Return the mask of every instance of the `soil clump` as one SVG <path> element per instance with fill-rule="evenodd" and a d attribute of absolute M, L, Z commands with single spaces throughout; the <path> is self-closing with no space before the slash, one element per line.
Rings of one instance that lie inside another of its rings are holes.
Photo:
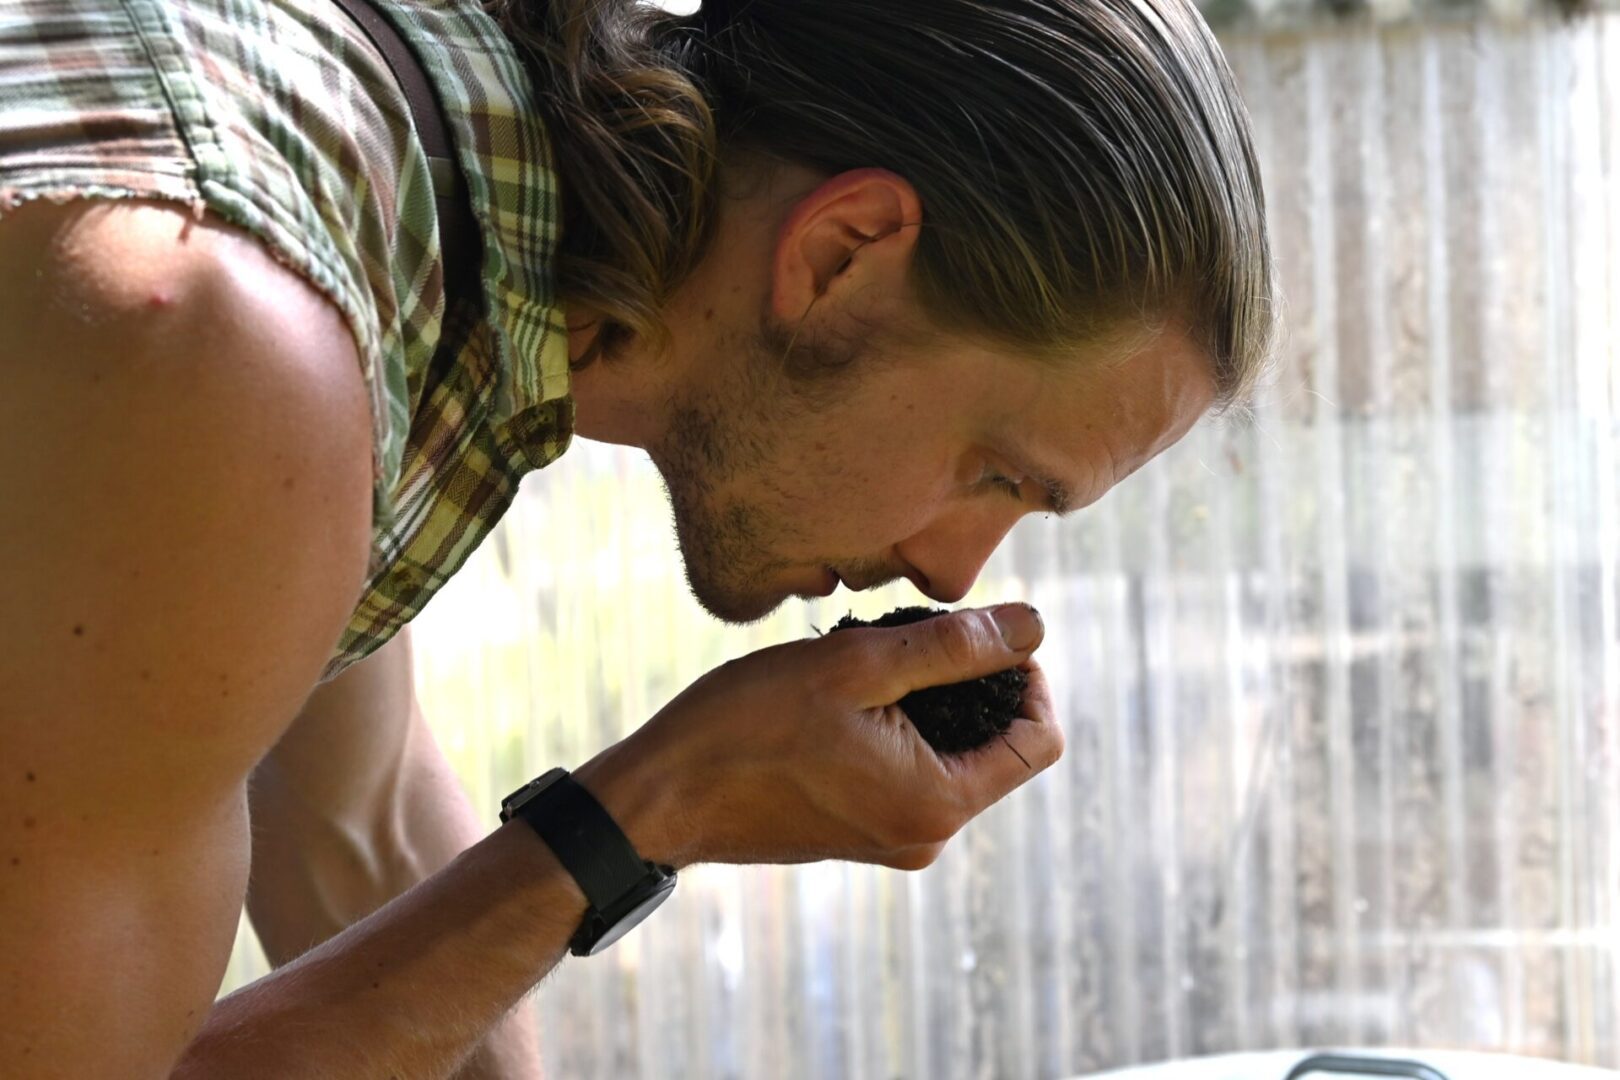
<path fill-rule="evenodd" d="M 954 754 L 980 747 L 1006 732 L 1015 718 L 1027 683 L 1027 674 L 1017 666 L 979 679 L 913 691 L 897 703 L 930 746 L 939 754 Z M 950 613 L 946 610 L 924 607 L 900 607 L 870 622 L 846 615 L 832 627 L 832 632 L 858 627 L 891 627 L 907 625 Z"/>

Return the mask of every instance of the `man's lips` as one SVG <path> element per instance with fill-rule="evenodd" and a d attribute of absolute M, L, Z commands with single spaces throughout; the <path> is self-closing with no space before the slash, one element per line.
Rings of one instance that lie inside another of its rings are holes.
<path fill-rule="evenodd" d="M 809 595 L 824 597 L 831 595 L 840 586 L 851 592 L 859 592 L 875 588 L 893 581 L 900 580 L 908 576 L 901 572 L 881 573 L 877 576 L 858 580 L 845 579 L 840 572 L 830 566 L 822 566 L 822 580 L 820 584 L 809 591 Z"/>
<path fill-rule="evenodd" d="M 883 565 L 873 564 L 869 565 L 859 565 L 852 569 L 851 576 L 845 577 L 841 572 L 837 572 L 839 583 L 849 592 L 863 592 L 880 588 L 891 583 L 909 579 L 915 584 L 920 579 L 904 569 L 898 569 Z"/>
<path fill-rule="evenodd" d="M 792 588 L 791 594 L 804 598 L 822 598 L 832 595 L 842 583 L 840 576 L 830 567 L 824 566 L 819 569 L 819 577 L 813 581 L 806 580 Z"/>

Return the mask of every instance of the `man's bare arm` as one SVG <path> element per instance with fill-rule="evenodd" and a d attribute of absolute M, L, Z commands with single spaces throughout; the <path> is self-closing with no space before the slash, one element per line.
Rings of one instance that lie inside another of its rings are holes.
<path fill-rule="evenodd" d="M 585 903 L 533 834 L 502 830 L 403 901 L 221 1004 L 212 1004 L 228 955 L 249 872 L 245 780 L 304 705 L 363 583 L 370 536 L 370 414 L 351 339 L 340 319 L 314 291 L 237 230 L 160 205 L 27 205 L 0 224 L 0 477 L 0 887 L 0 1071 L 8 1077 L 446 1077 L 561 953 Z"/>
<path fill-rule="evenodd" d="M 9 1077 L 163 1075 L 205 1019 L 227 958 L 248 867 L 244 779 L 305 698 L 358 594 L 370 540 L 369 408 L 349 334 L 332 311 L 244 235 L 166 207 L 28 204 L 0 222 L 0 678 L 0 1072 Z"/>
<path fill-rule="evenodd" d="M 255 772 L 249 788 L 254 842 L 248 904 L 255 928 L 271 960 L 278 968 L 346 928 L 447 864 L 487 832 L 433 738 L 414 694 L 412 641 L 408 626 L 387 644 L 314 692 L 293 724 Z M 514 1011 L 483 1040 L 459 1077 L 539 1077 L 538 1029 L 530 1012 Z"/>

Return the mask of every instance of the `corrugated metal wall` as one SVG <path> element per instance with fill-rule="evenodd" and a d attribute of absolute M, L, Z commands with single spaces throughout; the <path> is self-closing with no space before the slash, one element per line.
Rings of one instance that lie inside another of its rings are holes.
<path fill-rule="evenodd" d="M 967 602 L 1030 598 L 1051 627 L 1044 651 L 1071 737 L 1065 761 L 968 828 L 933 869 L 913 875 L 831 864 L 800 868 L 698 868 L 686 874 L 673 902 L 605 958 L 567 964 L 538 995 L 555 1077 L 1051 1078 L 1124 1063 L 1243 1048 L 1332 1043 L 1494 1048 L 1620 1066 L 1620 149 L 1620 15 L 1517 24 L 1478 22 L 1226 38 L 1258 128 L 1287 303 L 1284 363 L 1249 424 L 1211 423 L 1075 521 L 1023 524 Z M 633 456 L 583 444 L 527 486 L 504 528 L 417 623 L 424 707 L 482 807 L 551 763 L 577 764 L 727 657 L 909 599 L 903 591 L 791 607 L 747 632 L 713 625 L 685 595 L 655 475 Z M 255 970 L 245 941 L 232 980 Z"/>

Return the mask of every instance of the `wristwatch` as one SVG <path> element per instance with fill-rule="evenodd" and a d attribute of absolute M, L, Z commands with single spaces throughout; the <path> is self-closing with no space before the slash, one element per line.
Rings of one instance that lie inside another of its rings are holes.
<path fill-rule="evenodd" d="M 671 895 L 676 883 L 675 869 L 644 860 L 618 825 L 594 797 L 563 768 L 553 768 L 502 800 L 500 818 L 503 823 L 515 816 L 524 818 L 583 890 L 589 904 L 582 923 L 570 941 L 570 951 L 577 956 L 592 956 L 605 950 L 641 922 Z"/>

